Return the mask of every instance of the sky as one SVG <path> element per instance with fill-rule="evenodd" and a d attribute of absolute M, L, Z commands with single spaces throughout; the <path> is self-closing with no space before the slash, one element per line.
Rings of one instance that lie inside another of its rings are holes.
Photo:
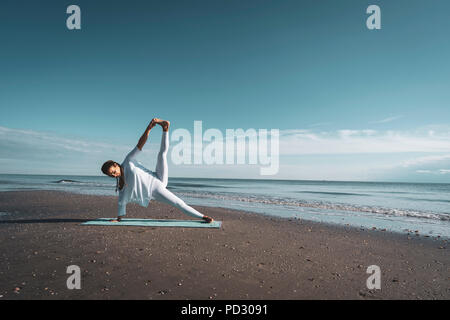
<path fill-rule="evenodd" d="M 287 1 L 250 0 L 128 1 L 44 1 L 1 1 L 0 10 L 0 173 L 100 175 L 100 165 L 109 158 L 120 162 L 135 145 L 150 120 L 155 117 L 171 120 L 171 132 L 184 128 L 193 134 L 194 121 L 202 121 L 203 129 L 214 128 L 224 133 L 226 129 L 279 129 L 279 171 L 273 176 L 260 176 L 260 165 L 176 164 L 169 158 L 170 175 L 175 177 L 199 177 L 428 182 L 450 182 L 450 81 L 449 2 L 444 0 L 365 1 L 357 0 Z M 157 127 L 150 134 L 141 163 L 154 167 L 161 134 Z M 81 30 L 69 30 L 66 26 L 67 6 L 77 4 L 81 10 Z M 381 8 L 381 30 L 368 30 L 366 8 L 373 3 Z"/>

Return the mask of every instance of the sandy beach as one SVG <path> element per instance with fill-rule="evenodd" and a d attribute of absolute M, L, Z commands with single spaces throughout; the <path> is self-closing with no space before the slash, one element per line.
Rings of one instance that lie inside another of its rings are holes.
<path fill-rule="evenodd" d="M 126 226 L 81 226 L 81 222 L 103 217 L 116 217 L 117 197 L 82 195 L 49 191 L 0 192 L 0 236 L 1 242 L 0 299 L 246 299 L 450 299 L 450 259 L 447 240 L 412 234 L 399 234 L 382 231 L 329 225 L 304 221 L 277 218 L 229 209 L 194 206 L 197 210 L 223 222 L 222 229 L 132 227 Z M 127 207 L 127 218 L 191 219 L 174 208 L 152 201 L 147 209 L 133 204 Z M 78 265 L 81 271 L 81 290 L 69 290 L 65 284 L 69 276 L 66 272 L 69 265 Z M 372 264 L 381 268 L 381 290 L 366 288 L 367 269 Z"/>

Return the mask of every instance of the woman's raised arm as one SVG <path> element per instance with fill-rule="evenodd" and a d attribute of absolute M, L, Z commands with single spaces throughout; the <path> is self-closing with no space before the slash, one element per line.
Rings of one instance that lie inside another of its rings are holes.
<path fill-rule="evenodd" d="M 155 120 L 153 118 L 147 127 L 145 131 L 139 140 L 137 145 L 137 149 L 138 147 L 141 151 L 146 142 L 148 138 L 148 137 L 150 130 L 157 124 L 153 121 Z"/>

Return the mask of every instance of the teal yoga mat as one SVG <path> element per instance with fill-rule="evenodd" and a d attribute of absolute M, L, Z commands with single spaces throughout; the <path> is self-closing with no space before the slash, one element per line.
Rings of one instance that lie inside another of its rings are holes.
<path fill-rule="evenodd" d="M 202 220 L 171 220 L 149 219 L 138 219 L 124 218 L 119 222 L 111 222 L 112 218 L 100 218 L 95 220 L 89 221 L 82 223 L 82 225 L 92 225 L 115 226 L 140 226 L 163 227 L 183 227 L 206 228 L 221 228 L 221 221 L 214 221 L 210 223 L 207 223 Z"/>

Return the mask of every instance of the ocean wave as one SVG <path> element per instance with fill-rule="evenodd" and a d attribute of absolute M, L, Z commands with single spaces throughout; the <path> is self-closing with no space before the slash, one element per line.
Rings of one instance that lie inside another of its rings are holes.
<path fill-rule="evenodd" d="M 62 180 L 54 181 L 54 183 L 82 183 L 81 181 L 66 179 L 60 179 Z"/>
<path fill-rule="evenodd" d="M 110 187 L 115 185 L 116 184 L 101 183 L 97 182 L 85 181 L 81 181 L 66 179 L 60 179 L 62 180 L 54 181 L 53 182 L 53 183 L 62 184 L 70 186 L 72 185 L 75 186 L 79 186 L 98 187 Z"/>
<path fill-rule="evenodd" d="M 298 193 L 319 194 L 330 195 L 345 195 L 366 196 L 370 196 L 369 194 L 357 193 L 338 192 L 332 192 L 314 191 L 295 191 Z"/>
<path fill-rule="evenodd" d="M 418 198 L 404 197 L 404 199 L 411 200 L 427 201 L 430 202 L 437 202 L 450 203 L 450 200 L 448 199 L 434 199 Z"/>
<path fill-rule="evenodd" d="M 385 215 L 389 216 L 406 217 L 437 220 L 446 221 L 450 221 L 450 213 L 445 213 L 429 212 L 416 210 L 406 209 L 388 208 L 376 206 L 361 206 L 348 204 L 307 201 L 281 198 L 263 198 L 255 196 L 225 195 L 209 193 L 198 193 L 182 192 L 183 195 L 196 198 L 206 198 L 227 201 L 235 201 L 273 205 L 312 208 L 319 209 L 332 210 L 347 211 Z"/>
<path fill-rule="evenodd" d="M 228 187 L 216 185 L 206 184 L 185 183 L 180 182 L 176 182 L 174 183 L 169 183 L 169 187 L 175 188 L 180 187 L 186 187 L 203 188 L 228 188 Z"/>

